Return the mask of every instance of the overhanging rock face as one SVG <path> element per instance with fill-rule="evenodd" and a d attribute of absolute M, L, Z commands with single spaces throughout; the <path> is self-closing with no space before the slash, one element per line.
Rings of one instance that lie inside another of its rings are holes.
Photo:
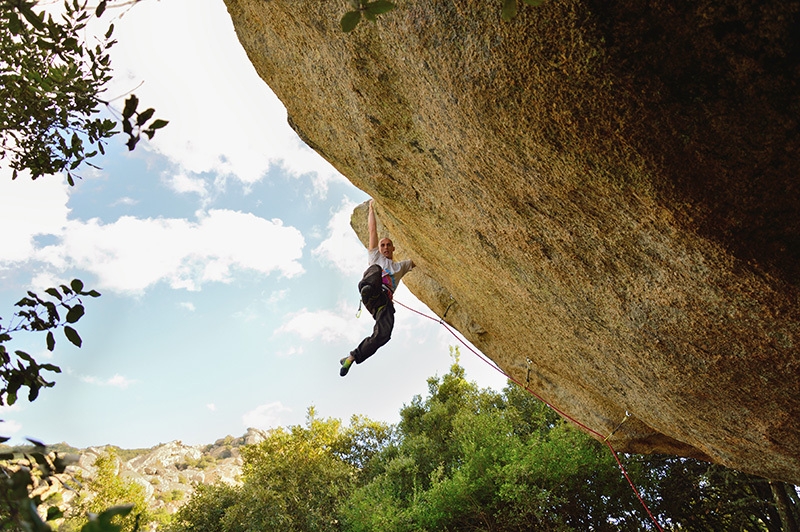
<path fill-rule="evenodd" d="M 798 5 L 789 2 L 699 1 L 676 6 L 671 2 L 549 2 L 539 9 L 523 5 L 512 23 L 500 21 L 500 3 L 481 0 L 409 0 L 374 23 L 362 22 L 351 35 L 337 29 L 347 3 L 312 0 L 225 0 L 238 34 L 257 71 L 284 103 L 295 131 L 357 186 L 376 199 L 378 216 L 403 257 L 412 257 L 419 267 L 405 282 L 439 316 L 450 306 L 447 319 L 506 372 L 529 385 L 550 403 L 601 434 L 608 434 L 630 413 L 611 441 L 620 451 L 670 453 L 701 458 L 774 479 L 800 483 L 800 319 L 798 284 L 800 273 L 800 127 Z M 367 218 L 363 210 L 353 216 L 357 226 Z"/>

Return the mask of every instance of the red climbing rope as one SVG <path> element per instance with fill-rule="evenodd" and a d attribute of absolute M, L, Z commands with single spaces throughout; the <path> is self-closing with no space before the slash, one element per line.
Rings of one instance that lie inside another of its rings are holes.
<path fill-rule="evenodd" d="M 610 436 L 606 437 L 550 404 L 546 401 L 538 394 L 515 378 L 509 375 L 487 358 L 469 345 L 461 338 L 441 319 L 431 316 L 407 306 L 394 298 L 394 303 L 430 320 L 438 322 L 441 325 L 449 332 L 463 345 L 480 359 L 494 369 L 538 399 L 561 416 L 573 423 L 584 430 L 596 436 L 608 447 L 618 466 L 634 493 L 649 517 L 655 525 L 659 532 L 664 532 L 662 528 L 649 508 L 621 462 L 616 451 L 612 445 L 608 440 Z"/>

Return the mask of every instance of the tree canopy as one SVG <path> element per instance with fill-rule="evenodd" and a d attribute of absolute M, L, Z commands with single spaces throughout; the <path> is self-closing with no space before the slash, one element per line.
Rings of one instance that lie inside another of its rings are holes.
<path fill-rule="evenodd" d="M 429 378 L 427 397 L 416 396 L 401 411 L 400 423 L 393 427 L 356 417 L 346 427 L 337 419 L 319 419 L 312 408 L 305 425 L 273 430 L 265 441 L 243 451 L 244 471 L 242 487 L 219 485 L 199 489 L 178 513 L 170 528 L 172 532 L 203 530 L 224 532 L 280 530 L 297 531 L 534 531 L 635 531 L 653 529 L 653 524 L 623 477 L 607 447 L 572 426 L 523 389 L 510 383 L 502 392 L 484 389 L 469 381 L 457 359 L 445 376 Z M 769 481 L 695 460 L 672 457 L 628 455 L 622 459 L 664 529 L 710 531 L 730 529 L 760 531 L 782 529 Z M 790 486 L 784 486 L 790 513 L 797 514 L 797 492 Z"/>
<path fill-rule="evenodd" d="M 22 172 L 28 172 L 33 179 L 63 172 L 69 184 L 74 185 L 77 170 L 84 164 L 94 166 L 93 159 L 103 152 L 107 140 L 120 132 L 117 128 L 118 119 L 127 138 L 127 147 L 133 150 L 143 134 L 151 139 L 156 131 L 168 124 L 165 120 L 154 118 L 155 110 L 151 108 L 138 112 L 139 99 L 133 94 L 128 96 L 121 113 L 111 106 L 111 98 L 104 94 L 113 73 L 109 52 L 116 42 L 113 38 L 114 25 L 110 24 L 104 35 L 95 42 L 87 42 L 85 35 L 89 19 L 102 17 L 109 5 L 108 0 L 101 0 L 92 11 L 85 0 L 64 1 L 62 13 L 54 16 L 39 8 L 37 0 L 0 0 L 0 160 L 6 160 L 15 178 Z M 103 108 L 109 111 L 104 117 L 100 112 Z"/>

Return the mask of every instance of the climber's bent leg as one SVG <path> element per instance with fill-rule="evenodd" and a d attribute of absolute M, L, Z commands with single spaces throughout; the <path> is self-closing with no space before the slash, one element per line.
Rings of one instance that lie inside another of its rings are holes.
<path fill-rule="evenodd" d="M 357 363 L 361 363 L 375 353 L 377 349 L 386 344 L 390 339 L 394 324 L 394 315 L 395 311 L 392 302 L 387 300 L 387 302 L 382 308 L 378 310 L 375 316 L 375 323 L 372 335 L 364 339 L 359 345 L 351 354 Z"/>

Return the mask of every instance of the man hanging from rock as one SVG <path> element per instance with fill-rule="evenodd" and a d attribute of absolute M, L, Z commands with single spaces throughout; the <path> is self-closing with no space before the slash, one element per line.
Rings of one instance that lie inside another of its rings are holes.
<path fill-rule="evenodd" d="M 372 335 L 366 338 L 346 357 L 341 359 L 340 376 L 345 377 L 354 361 L 359 364 L 371 356 L 382 346 L 390 340 L 394 324 L 394 309 L 392 297 L 402 277 L 414 268 L 413 260 L 406 260 L 398 262 L 393 260 L 394 246 L 389 238 L 378 239 L 377 226 L 372 200 L 370 200 L 368 218 L 369 245 L 368 256 L 368 267 L 359 285 L 362 303 L 373 316 L 375 323 Z"/>

